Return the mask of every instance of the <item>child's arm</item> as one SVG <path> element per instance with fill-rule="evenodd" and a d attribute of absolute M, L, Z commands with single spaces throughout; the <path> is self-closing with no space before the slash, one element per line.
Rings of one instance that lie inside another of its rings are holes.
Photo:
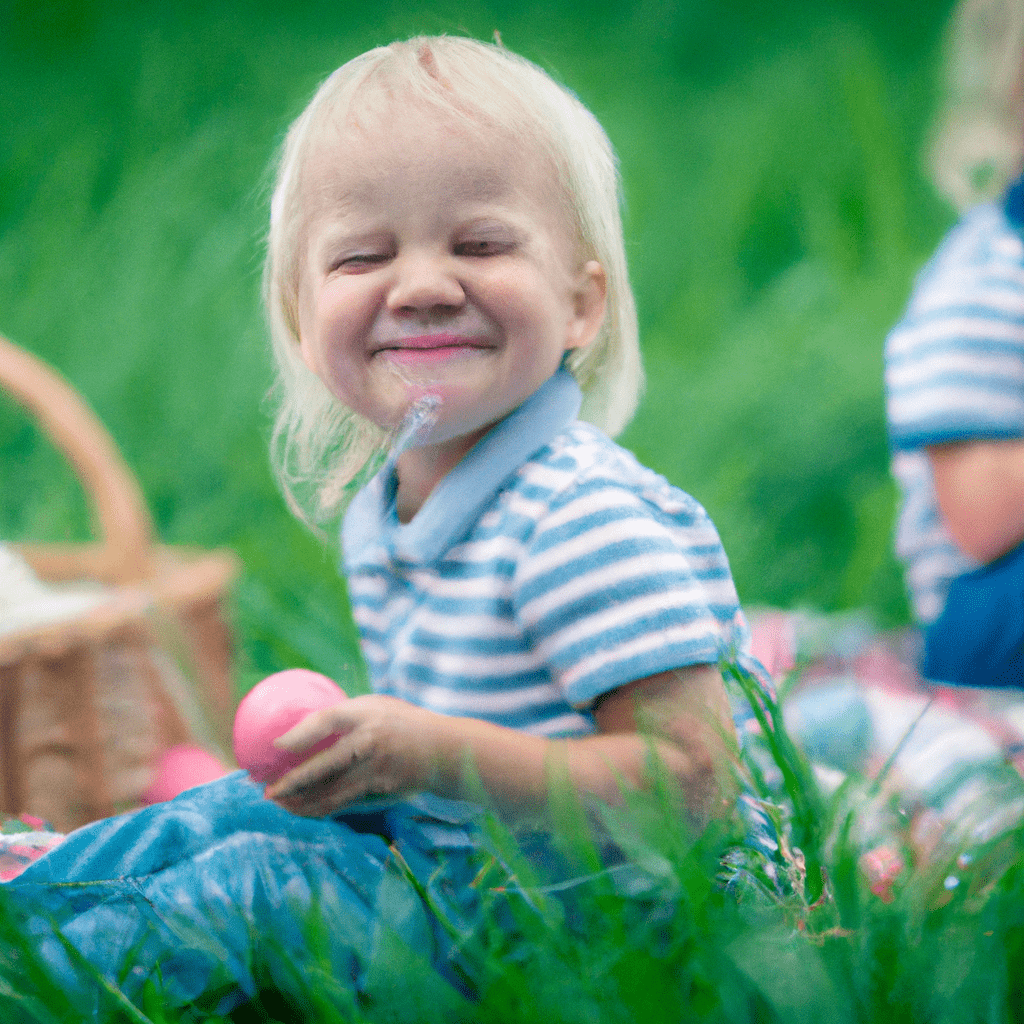
<path fill-rule="evenodd" d="M 720 674 L 714 666 L 698 665 L 659 674 L 627 684 L 603 696 L 593 712 L 600 732 L 588 737 L 551 740 L 475 719 L 444 716 L 391 697 L 376 695 L 355 698 L 310 716 L 283 737 L 289 749 L 304 750 L 334 731 L 343 734 L 336 744 L 299 766 L 267 790 L 267 795 L 295 813 L 311 816 L 324 815 L 359 798 L 426 789 L 453 798 L 472 796 L 464 787 L 465 766 L 469 759 L 490 797 L 509 810 L 538 808 L 546 801 L 552 772 L 566 771 L 579 792 L 613 803 L 620 799 L 622 784 L 641 788 L 645 783 L 651 745 L 680 785 L 692 813 L 700 820 L 715 813 L 730 789 L 728 765 L 734 743 L 732 717 Z"/>
<path fill-rule="evenodd" d="M 931 446 L 927 450 L 933 469 L 937 501 L 944 520 L 954 541 L 964 553 L 982 563 L 987 563 L 1007 553 L 1024 540 L 1024 438 L 956 442 Z"/>

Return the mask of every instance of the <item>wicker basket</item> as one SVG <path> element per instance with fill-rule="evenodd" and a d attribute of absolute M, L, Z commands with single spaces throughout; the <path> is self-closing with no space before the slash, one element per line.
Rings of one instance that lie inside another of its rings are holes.
<path fill-rule="evenodd" d="M 136 480 L 100 421 L 68 383 L 44 363 L 0 336 L 0 385 L 29 412 L 74 468 L 95 514 L 97 539 L 94 543 L 15 546 L 43 582 L 54 584 L 89 581 L 109 587 L 102 602 L 70 620 L 0 634 L 0 811 L 36 814 L 65 831 L 138 804 L 151 779 L 160 753 L 182 742 L 198 743 L 230 765 L 230 723 L 234 700 L 232 680 L 232 637 L 223 612 L 223 599 L 238 570 L 238 559 L 229 551 L 208 552 L 155 544 L 153 523 Z"/>

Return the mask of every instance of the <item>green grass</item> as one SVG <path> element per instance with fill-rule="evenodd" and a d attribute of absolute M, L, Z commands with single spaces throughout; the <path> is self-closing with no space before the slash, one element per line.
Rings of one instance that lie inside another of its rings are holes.
<path fill-rule="evenodd" d="M 309 917 L 307 950 L 282 957 L 269 934 L 255 943 L 256 975 L 266 980 L 258 997 L 229 1014 L 233 1024 L 270 1021 L 383 1022 L 663 1022 L 695 1021 L 740 1024 L 828 1020 L 849 1024 L 1013 1022 L 1024 1016 L 1024 824 L 980 838 L 950 835 L 926 860 L 916 857 L 900 808 L 877 785 L 853 775 L 835 792 L 823 791 L 804 757 L 781 729 L 778 709 L 769 702 L 764 710 L 765 738 L 746 749 L 744 774 L 787 840 L 776 857 L 747 844 L 739 818 L 696 832 L 687 826 L 677 795 L 665 781 L 588 820 L 565 793 L 554 792 L 552 813 L 558 850 L 582 883 L 568 890 L 555 884 L 522 853 L 513 834 L 495 817 L 487 824 L 490 846 L 501 858 L 481 854 L 481 911 L 466 920 L 439 909 L 457 942 L 461 993 L 396 937 L 400 923 L 424 896 L 418 884 L 392 873 L 366 975 L 366 987 L 357 997 L 327 969 L 315 914 Z M 0 888 L 0 1018 L 33 1022 L 85 1023 L 73 997 L 52 983 Z M 132 1003 L 113 985 L 104 985 L 104 1021 L 212 1023 L 221 989 L 214 987 L 189 1008 L 169 1009 L 156 975 Z M 909 866 L 894 880 L 891 903 L 872 893 L 859 857 L 882 841 L 903 854 Z M 627 856 L 629 878 L 601 869 L 594 835 L 613 839 Z M 1024 798 L 1024 784 L 1015 774 L 1004 794 Z"/>

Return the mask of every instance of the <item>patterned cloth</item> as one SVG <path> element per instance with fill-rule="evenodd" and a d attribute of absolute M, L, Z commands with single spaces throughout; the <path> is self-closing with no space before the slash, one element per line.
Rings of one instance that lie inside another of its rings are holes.
<path fill-rule="evenodd" d="M 493 429 L 436 488 L 410 524 L 396 518 L 394 466 L 390 462 L 353 500 L 344 519 L 343 543 L 349 591 L 374 689 L 443 713 L 480 718 L 521 730 L 548 735 L 579 735 L 595 731 L 589 708 L 598 696 L 626 683 L 666 670 L 734 656 L 754 673 L 765 674 L 749 657 L 749 636 L 719 536 L 702 507 L 591 426 L 575 420 L 580 404 L 580 390 L 569 373 L 561 370 L 518 409 Z"/>
<path fill-rule="evenodd" d="M 950 581 L 977 566 L 957 549 L 939 517 L 931 469 L 923 447 L 948 441 L 1024 437 L 1024 237 L 1007 216 L 1010 206 L 984 205 L 968 213 L 948 236 L 920 276 L 905 316 L 890 334 L 886 347 L 886 383 L 893 472 L 903 494 L 896 539 L 897 555 L 906 563 L 906 576 L 916 616 L 922 624 L 934 621 L 943 609 Z"/>
<path fill-rule="evenodd" d="M 17 817 L 0 817 L 0 882 L 7 882 L 18 876 L 31 864 L 62 841 L 65 835 L 56 832 L 45 822 L 31 815 L 24 814 Z"/>
<path fill-rule="evenodd" d="M 923 679 L 915 669 L 921 639 L 916 629 L 880 633 L 865 614 L 826 615 L 761 610 L 751 613 L 754 651 L 779 679 L 786 728 L 804 749 L 827 789 L 853 774 L 869 780 L 884 772 L 883 804 L 895 795 L 913 841 L 924 853 L 941 837 L 948 841 L 978 841 L 1019 820 L 1024 814 L 1024 693 L 1016 688 L 994 689 L 939 685 Z"/>

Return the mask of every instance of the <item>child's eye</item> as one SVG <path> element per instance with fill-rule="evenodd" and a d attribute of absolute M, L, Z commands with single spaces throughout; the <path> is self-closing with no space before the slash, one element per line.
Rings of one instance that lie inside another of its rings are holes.
<path fill-rule="evenodd" d="M 504 240 L 485 238 L 475 238 L 461 241 L 454 247 L 457 255 L 481 257 L 496 255 L 508 251 L 511 247 L 511 243 Z"/>
<path fill-rule="evenodd" d="M 341 270 L 351 272 L 357 272 L 385 262 L 390 258 L 387 252 L 364 252 L 345 255 L 335 260 L 332 266 L 332 270 Z"/>

